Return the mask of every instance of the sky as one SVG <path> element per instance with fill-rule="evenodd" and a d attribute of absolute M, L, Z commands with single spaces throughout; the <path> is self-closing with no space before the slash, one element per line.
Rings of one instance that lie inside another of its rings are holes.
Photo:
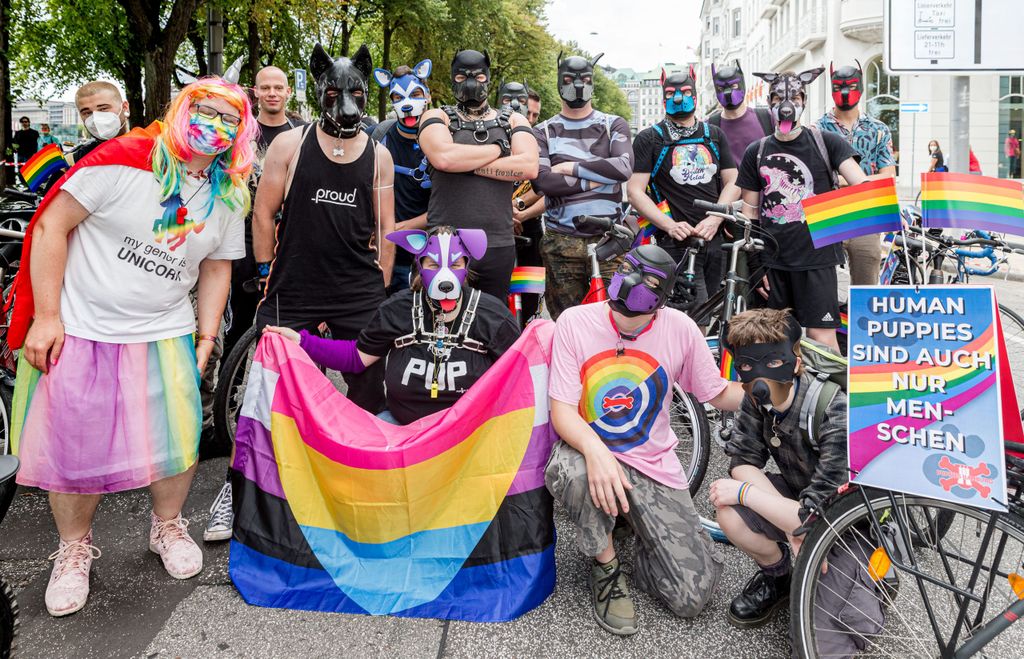
<path fill-rule="evenodd" d="M 546 12 L 550 31 L 557 39 L 575 41 L 592 54 L 605 53 L 600 63 L 605 66 L 648 70 L 663 62 L 683 63 L 694 58 L 692 51 L 699 43 L 700 33 L 699 15 L 701 0 L 549 0 Z"/>

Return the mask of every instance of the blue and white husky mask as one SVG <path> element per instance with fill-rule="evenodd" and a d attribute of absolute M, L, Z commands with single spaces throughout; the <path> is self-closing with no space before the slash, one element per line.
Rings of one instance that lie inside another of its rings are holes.
<path fill-rule="evenodd" d="M 396 78 L 390 71 L 380 68 L 373 69 L 373 77 L 379 86 L 388 90 L 397 119 L 399 129 L 406 133 L 415 134 L 421 117 L 427 108 L 430 98 L 430 90 L 423 81 L 428 78 L 432 70 L 432 62 L 429 58 L 417 63 L 411 72 Z M 421 90 L 423 94 L 422 98 L 413 98 L 415 90 Z"/>

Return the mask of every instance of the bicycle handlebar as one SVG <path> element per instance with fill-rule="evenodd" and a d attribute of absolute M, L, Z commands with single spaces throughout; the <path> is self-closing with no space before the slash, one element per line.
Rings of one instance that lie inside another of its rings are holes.
<path fill-rule="evenodd" d="M 3 195 L 13 198 L 34 202 L 38 201 L 38 197 L 35 193 L 19 190 L 15 188 L 8 188 L 3 189 Z"/>
<path fill-rule="evenodd" d="M 708 202 L 704 200 L 697 199 L 693 201 L 693 206 L 699 209 L 730 216 L 733 216 L 737 209 L 732 205 L 725 205 Z"/>

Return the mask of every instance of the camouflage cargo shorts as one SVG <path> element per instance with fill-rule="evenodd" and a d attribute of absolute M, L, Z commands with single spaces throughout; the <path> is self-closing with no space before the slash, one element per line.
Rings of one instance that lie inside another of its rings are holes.
<path fill-rule="evenodd" d="M 541 241 L 540 250 L 546 272 L 545 291 L 545 304 L 553 320 L 557 320 L 558 316 L 566 309 L 580 304 L 589 289 L 591 273 L 591 265 L 587 253 L 587 245 L 601 241 L 601 236 L 582 238 L 547 230 Z M 606 286 L 623 259 L 619 257 L 610 261 L 600 263 L 600 270 Z"/>
<path fill-rule="evenodd" d="M 700 613 L 709 601 L 721 575 L 723 563 L 721 553 L 703 529 L 688 491 L 670 488 L 655 481 L 628 465 L 620 463 L 634 489 L 627 491 L 630 511 L 624 515 L 636 535 L 633 569 L 635 585 L 661 600 L 679 617 L 691 617 Z M 552 495 L 565 507 L 577 530 L 577 545 L 584 554 L 592 557 L 604 550 L 615 524 L 614 518 L 595 506 L 590 496 L 585 457 L 563 441 L 555 444 L 545 470 L 545 483 Z"/>

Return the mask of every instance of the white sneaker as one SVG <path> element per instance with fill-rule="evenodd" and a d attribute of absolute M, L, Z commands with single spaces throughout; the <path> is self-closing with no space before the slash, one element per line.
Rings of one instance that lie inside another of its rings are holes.
<path fill-rule="evenodd" d="M 65 616 L 78 611 L 85 606 L 90 590 L 89 580 L 92 560 L 101 556 L 101 551 L 91 544 L 92 536 L 91 530 L 87 535 L 79 540 L 71 542 L 60 541 L 58 550 L 51 554 L 48 558 L 55 561 L 44 599 L 47 610 L 54 617 Z"/>
<path fill-rule="evenodd" d="M 181 517 L 180 513 L 174 518 L 164 521 L 153 513 L 151 517 L 150 551 L 159 554 L 169 575 L 177 579 L 187 579 L 196 575 L 203 570 L 203 552 L 187 532 L 189 521 Z"/>
<path fill-rule="evenodd" d="M 203 536 L 204 541 L 208 542 L 228 540 L 232 537 L 234 515 L 233 510 L 233 502 L 231 481 L 227 481 L 218 494 L 210 508 L 210 517 L 205 528 Z"/>

